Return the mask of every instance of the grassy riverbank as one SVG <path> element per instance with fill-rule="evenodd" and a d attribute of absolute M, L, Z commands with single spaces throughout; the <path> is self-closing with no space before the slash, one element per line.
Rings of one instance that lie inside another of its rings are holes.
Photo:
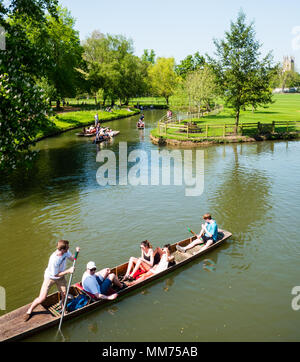
<path fill-rule="evenodd" d="M 295 126 L 294 122 L 300 122 L 300 94 L 282 94 L 273 96 L 274 103 L 267 108 L 261 107 L 253 112 L 250 108 L 241 112 L 240 119 L 240 126 L 239 130 L 240 134 L 235 140 L 242 141 L 248 138 L 256 138 L 260 134 L 273 133 L 272 139 L 282 138 L 283 135 L 289 132 L 300 132 L 299 124 Z M 235 121 L 232 109 L 225 107 L 222 111 L 216 115 L 209 115 L 199 118 L 186 119 L 179 124 L 184 126 L 189 122 L 193 122 L 198 131 L 188 133 L 182 128 L 172 128 L 168 126 L 167 130 L 161 129 L 160 133 L 157 128 L 152 131 L 152 136 L 181 141 L 190 141 L 195 142 L 211 140 L 215 138 L 214 142 L 232 141 Z M 272 122 L 274 122 L 273 129 L 272 129 Z M 262 128 L 259 124 L 263 124 Z"/>
<path fill-rule="evenodd" d="M 49 117 L 49 122 L 42 131 L 38 135 L 37 140 L 51 136 L 56 135 L 69 130 L 94 124 L 94 117 L 97 112 L 98 114 L 100 123 L 110 121 L 117 119 L 123 118 L 134 115 L 139 113 L 139 111 L 133 108 L 130 113 L 127 109 L 121 109 L 117 110 L 112 110 L 112 112 L 100 111 L 96 110 L 88 111 L 77 111 L 71 112 L 57 113 L 55 116 Z"/>

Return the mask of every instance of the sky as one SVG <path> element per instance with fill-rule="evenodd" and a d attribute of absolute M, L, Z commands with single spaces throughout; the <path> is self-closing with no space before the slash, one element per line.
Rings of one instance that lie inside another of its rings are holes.
<path fill-rule="evenodd" d="M 121 34 L 133 40 L 136 55 L 141 56 L 144 49 L 153 49 L 158 57 L 174 57 L 177 64 L 188 55 L 198 51 L 203 55 L 208 54 L 213 56 L 215 48 L 213 40 L 224 38 L 225 31 L 230 30 L 230 22 L 236 19 L 241 8 L 245 13 L 249 22 L 254 21 L 256 37 L 262 44 L 261 49 L 263 56 L 272 50 L 275 62 L 282 62 L 283 56 L 294 56 L 297 70 L 300 71 L 300 0 L 177 0 L 115 0 L 111 1 L 103 0 L 60 0 L 61 5 L 68 8 L 76 21 L 75 29 L 79 31 L 81 40 L 85 39 L 95 30 L 116 35 Z"/>

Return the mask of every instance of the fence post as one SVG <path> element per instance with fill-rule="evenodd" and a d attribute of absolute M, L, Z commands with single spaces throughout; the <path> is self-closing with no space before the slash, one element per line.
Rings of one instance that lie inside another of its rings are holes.
<path fill-rule="evenodd" d="M 208 137 L 208 125 L 206 123 L 206 137 Z"/>
<path fill-rule="evenodd" d="M 258 134 L 262 133 L 261 132 L 261 124 L 259 121 L 257 124 Z"/>
<path fill-rule="evenodd" d="M 243 137 L 243 122 L 241 122 L 241 134 Z"/>
<path fill-rule="evenodd" d="M 167 135 L 167 122 L 165 125 L 165 135 Z"/>
<path fill-rule="evenodd" d="M 226 135 L 226 124 L 224 124 L 223 129 L 223 137 L 227 136 Z"/>
<path fill-rule="evenodd" d="M 275 133 L 275 121 L 272 121 L 272 133 Z"/>
<path fill-rule="evenodd" d="M 189 124 L 187 122 L 187 138 L 189 138 Z"/>
<path fill-rule="evenodd" d="M 287 123 L 287 133 L 289 133 L 289 129 L 288 120 Z"/>

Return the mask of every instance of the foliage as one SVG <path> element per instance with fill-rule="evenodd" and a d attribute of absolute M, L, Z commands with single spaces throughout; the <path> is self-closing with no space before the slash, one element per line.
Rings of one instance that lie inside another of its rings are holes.
<path fill-rule="evenodd" d="M 210 104 L 216 96 L 216 91 L 215 76 L 212 70 L 206 65 L 203 69 L 199 69 L 188 74 L 184 84 L 184 87 L 189 97 L 190 101 L 196 104 L 198 108 L 199 113 L 201 106 L 205 106 L 210 111 Z"/>
<path fill-rule="evenodd" d="M 145 49 L 143 54 L 141 58 L 143 60 L 141 61 L 152 63 L 150 64 L 154 64 L 155 62 L 155 55 L 156 57 L 154 50 L 152 49 L 148 51 L 149 50 Z"/>
<path fill-rule="evenodd" d="M 255 40 L 255 33 L 253 23 L 246 25 L 246 17 L 244 13 L 240 12 L 235 23 L 231 22 L 230 32 L 225 32 L 225 39 L 220 41 L 215 40 L 214 43 L 216 47 L 216 59 L 208 58 L 215 72 L 219 86 L 222 91 L 226 103 L 232 107 L 235 113 L 236 130 L 239 123 L 240 111 L 247 106 L 251 105 L 255 108 L 259 106 L 268 104 L 272 102 L 271 81 L 273 75 L 272 70 L 272 56 L 270 52 L 261 61 L 259 50 L 260 46 L 259 42 Z"/>
<path fill-rule="evenodd" d="M 46 114 L 46 100 L 41 90 L 36 84 L 36 79 L 43 76 L 49 63 L 47 55 L 43 53 L 43 49 L 38 45 L 42 43 L 34 44 L 26 31 L 24 24 L 30 22 L 37 28 L 43 28 L 46 21 L 45 10 L 55 16 L 56 1 L 48 0 L 20 0 L 1 3 L 0 14 L 0 23 L 6 31 L 6 50 L 0 51 L 0 167 L 2 171 L 15 169 L 19 162 L 29 161 L 33 155 L 28 152 L 29 147 L 39 130 L 47 123 Z"/>
<path fill-rule="evenodd" d="M 144 93 L 146 87 L 147 65 L 136 56 L 133 55 L 133 47 L 132 40 L 127 39 L 123 36 L 119 35 L 114 36 L 109 34 L 105 35 L 100 33 L 99 31 L 95 31 L 84 43 L 84 58 L 87 64 L 86 78 L 90 84 L 91 90 L 95 95 L 101 88 L 103 94 L 104 102 L 109 97 L 114 104 L 116 98 L 119 98 L 120 102 L 124 101 L 127 105 L 130 97 L 136 96 Z"/>
<path fill-rule="evenodd" d="M 167 105 L 169 102 L 169 97 L 174 93 L 179 81 L 178 77 L 174 71 L 175 65 L 174 58 L 158 58 L 155 64 L 149 67 L 148 72 L 149 77 L 152 90 L 155 95 L 163 97 L 166 99 Z"/>
<path fill-rule="evenodd" d="M 203 68 L 205 64 L 205 58 L 198 53 L 200 52 L 197 52 L 193 55 L 189 55 L 184 59 L 177 65 L 176 64 L 175 70 L 178 75 L 185 79 L 189 73 L 199 69 L 203 69 Z"/>

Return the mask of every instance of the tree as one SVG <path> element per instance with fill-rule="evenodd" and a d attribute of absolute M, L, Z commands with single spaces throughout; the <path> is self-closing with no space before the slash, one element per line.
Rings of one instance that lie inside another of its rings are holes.
<path fill-rule="evenodd" d="M 48 68 L 47 72 L 47 76 L 50 86 L 52 85 L 56 91 L 55 93 L 55 97 L 58 109 L 60 105 L 60 100 L 66 97 L 74 97 L 76 94 L 76 87 L 80 76 L 75 68 L 79 67 L 82 60 L 83 49 L 80 44 L 79 33 L 74 29 L 75 21 L 67 9 L 58 7 L 57 10 L 57 17 L 47 16 L 47 41 L 45 45 L 45 51 L 47 51 L 50 58 L 51 64 Z"/>
<path fill-rule="evenodd" d="M 175 65 L 174 58 L 158 58 L 155 64 L 149 67 L 148 73 L 152 90 L 155 95 L 160 96 L 165 98 L 168 106 L 169 103 L 169 97 L 173 94 L 178 83 L 178 77 L 174 71 Z"/>
<path fill-rule="evenodd" d="M 194 102 L 198 108 L 198 112 L 200 112 L 201 106 L 205 106 L 210 111 L 210 105 L 211 101 L 215 98 L 216 94 L 216 89 L 215 76 L 212 70 L 206 65 L 203 69 L 199 69 L 195 71 L 188 74 L 184 84 L 184 87 L 189 97 L 189 100 Z"/>
<path fill-rule="evenodd" d="M 175 68 L 176 73 L 182 77 L 184 79 L 186 78 L 189 73 L 194 71 L 198 69 L 203 69 L 203 68 L 205 64 L 205 58 L 198 53 L 200 52 L 197 52 L 193 55 L 195 56 L 189 55 L 178 64 Z"/>
<path fill-rule="evenodd" d="M 155 55 L 156 57 L 154 50 L 152 49 L 148 51 L 149 50 L 145 49 L 143 54 L 141 58 L 142 61 L 152 63 L 150 64 L 154 64 L 155 62 Z"/>
<path fill-rule="evenodd" d="M 2 171 L 15 169 L 20 162 L 28 164 L 32 156 L 29 149 L 41 128 L 48 122 L 46 116 L 47 107 L 46 100 L 41 89 L 36 84 L 36 79 L 43 76 L 49 63 L 48 55 L 43 52 L 43 48 L 34 44 L 26 31 L 25 24 L 32 23 L 37 28 L 43 29 L 46 21 L 46 9 L 51 15 L 56 16 L 55 10 L 58 2 L 52 0 L 20 0 L 5 3 L 1 2 L 0 11 L 0 24 L 6 31 L 6 50 L 0 51 L 0 167 Z"/>
<path fill-rule="evenodd" d="M 231 106 L 235 113 L 235 132 L 237 132 L 241 110 L 250 105 L 255 108 L 259 106 L 264 106 L 272 102 L 271 80 L 273 75 L 272 70 L 272 54 L 268 53 L 261 61 L 259 49 L 261 45 L 255 38 L 254 24 L 246 25 L 246 15 L 241 11 L 235 23 L 231 21 L 231 26 L 230 31 L 225 33 L 225 39 L 220 41 L 215 40 L 214 43 L 216 47 L 216 59 L 208 58 L 215 72 L 217 81 L 223 94 L 226 104 Z"/>
<path fill-rule="evenodd" d="M 92 92 L 96 95 L 101 88 L 104 100 L 110 98 L 113 105 L 118 98 L 121 104 L 123 100 L 128 105 L 129 98 L 140 94 L 144 92 L 146 88 L 147 66 L 143 61 L 133 54 L 133 45 L 132 40 L 128 39 L 120 35 L 101 34 L 99 31 L 95 31 L 84 43 L 84 57 L 87 63 L 87 78 L 90 83 Z"/>

